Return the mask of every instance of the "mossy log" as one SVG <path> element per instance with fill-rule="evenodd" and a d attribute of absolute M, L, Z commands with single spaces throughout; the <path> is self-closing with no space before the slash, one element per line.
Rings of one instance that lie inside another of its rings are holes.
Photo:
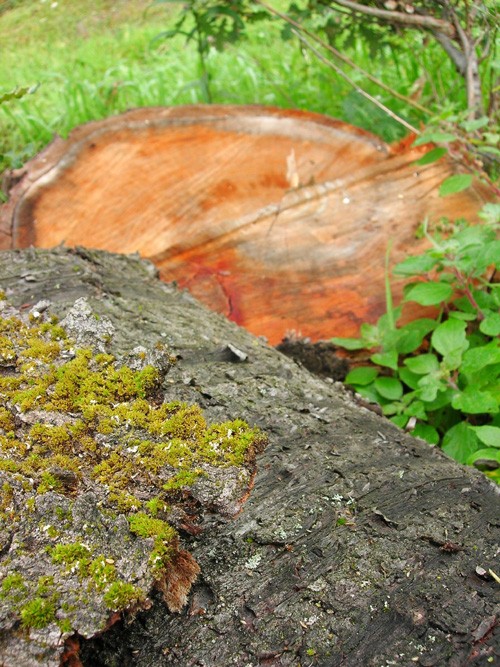
<path fill-rule="evenodd" d="M 497 570 L 499 509 L 497 489 L 480 472 L 457 464 L 438 451 L 355 403 L 339 385 L 314 376 L 243 329 L 203 307 L 188 294 L 158 280 L 151 266 L 135 257 L 112 255 L 98 251 L 57 249 L 4 252 L 0 257 L 0 286 L 15 305 L 24 306 L 49 298 L 56 313 L 63 317 L 78 298 L 85 297 L 99 316 L 109 318 L 116 329 L 112 352 L 119 355 L 141 344 L 152 348 L 159 339 L 179 358 L 162 385 L 166 400 L 200 404 L 210 422 L 239 417 L 267 432 L 270 444 L 258 458 L 255 485 L 240 514 L 230 521 L 209 512 L 181 533 L 183 547 L 193 555 L 202 570 L 181 613 L 170 613 L 160 594 L 153 596 L 151 609 L 140 612 L 132 623 L 120 619 L 98 638 L 74 636 L 67 640 L 63 664 L 89 667 L 133 665 L 138 667 L 247 665 L 349 667 L 391 665 L 452 666 L 493 664 L 499 659 Z M 16 635 L 3 632 L 2 642 L 15 646 Z M 23 664 L 10 656 L 5 665 Z"/>
<path fill-rule="evenodd" d="M 392 240 L 391 263 L 397 263 L 409 253 L 417 253 L 426 242 L 415 240 L 415 231 L 426 217 L 434 221 L 443 216 L 476 220 L 478 209 L 492 195 L 477 181 L 470 189 L 444 198 L 438 196 L 438 186 L 456 167 L 445 158 L 423 167 L 415 163 L 431 146 L 412 147 L 412 138 L 395 145 L 343 122 L 309 112 L 246 106 L 195 106 L 187 107 L 139 109 L 76 128 L 67 140 L 59 139 L 12 176 L 8 202 L 0 210 L 0 248 L 49 247 L 64 243 L 127 253 L 138 251 L 157 265 L 164 280 L 175 280 L 207 305 L 275 345 L 291 330 L 313 339 L 356 335 L 361 322 L 374 321 L 385 311 L 384 256 Z M 396 301 L 401 293 L 401 283 L 393 284 Z"/>

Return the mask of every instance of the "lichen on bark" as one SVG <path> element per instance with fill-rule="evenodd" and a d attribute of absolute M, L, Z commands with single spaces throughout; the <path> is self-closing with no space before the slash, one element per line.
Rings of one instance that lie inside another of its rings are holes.
<path fill-rule="evenodd" d="M 94 314 L 85 299 L 79 299 L 61 322 L 49 315 L 50 303 L 40 301 L 28 312 L 11 307 L 4 298 L 0 303 L 0 626 L 3 631 L 3 655 L 9 655 L 9 634 L 26 645 L 25 659 L 56 660 L 58 649 L 73 632 L 89 637 L 106 628 L 117 616 L 116 612 L 132 612 L 150 605 L 148 595 L 155 586 L 162 591 L 171 612 L 180 610 L 199 571 L 196 561 L 181 548 L 177 527 L 194 521 L 206 509 L 231 516 L 237 514 L 253 480 L 255 455 L 266 444 L 264 435 L 241 420 L 208 425 L 199 406 L 165 401 L 161 385 L 176 359 L 162 343 L 149 350 L 139 345 L 121 360 L 108 353 L 106 347 L 114 332 L 111 322 Z"/>

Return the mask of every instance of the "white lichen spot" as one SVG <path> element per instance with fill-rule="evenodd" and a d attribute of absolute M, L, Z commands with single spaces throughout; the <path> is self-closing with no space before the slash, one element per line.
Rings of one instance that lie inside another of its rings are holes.
<path fill-rule="evenodd" d="M 256 553 L 245 562 L 244 567 L 250 570 L 254 570 L 258 567 L 262 560 L 262 554 L 260 553 Z"/>

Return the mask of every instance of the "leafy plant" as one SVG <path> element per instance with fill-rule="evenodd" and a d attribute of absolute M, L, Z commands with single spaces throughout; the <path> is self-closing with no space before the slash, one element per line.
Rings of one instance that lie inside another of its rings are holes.
<path fill-rule="evenodd" d="M 500 240 L 496 237 L 500 226 L 500 204 L 486 204 L 481 213 L 484 224 L 473 226 L 461 221 L 454 224 L 444 220 L 431 234 L 424 223 L 423 232 L 432 246 L 422 254 L 409 257 L 394 268 L 394 274 L 411 281 L 405 286 L 402 305 L 394 308 L 388 277 L 386 283 L 387 311 L 375 324 L 362 324 L 360 338 L 333 338 L 331 342 L 350 350 L 368 349 L 371 364 L 353 368 L 344 381 L 364 397 L 381 405 L 384 414 L 399 426 L 435 445 L 440 445 L 445 452 L 460 462 L 486 469 L 489 476 L 500 482 L 500 283 L 493 281 L 495 268 L 500 262 Z M 434 316 L 420 318 L 401 326 L 397 325 L 402 313 L 402 306 L 409 301 L 434 308 Z"/>

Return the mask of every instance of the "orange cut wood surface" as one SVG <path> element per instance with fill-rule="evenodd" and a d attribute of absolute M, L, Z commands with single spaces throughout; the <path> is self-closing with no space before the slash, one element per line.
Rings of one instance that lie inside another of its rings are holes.
<path fill-rule="evenodd" d="M 9 201 L 0 210 L 0 247 L 79 245 L 124 253 L 138 252 L 158 265 L 162 279 L 184 286 L 208 306 L 275 344 L 292 330 L 316 340 L 334 335 L 355 336 L 362 321 L 374 321 L 385 309 L 384 260 L 388 243 L 392 242 L 391 264 L 422 248 L 414 233 L 424 217 L 474 218 L 490 193 L 478 183 L 468 190 L 445 198 L 438 197 L 438 185 L 453 171 L 446 159 L 421 168 L 414 163 L 427 149 L 389 146 L 378 138 L 348 124 L 312 113 L 260 107 L 195 106 L 140 109 L 75 129 L 67 140 L 58 139 L 14 176 L 18 181 L 11 189 Z M 396 300 L 402 286 L 395 284 Z"/>

